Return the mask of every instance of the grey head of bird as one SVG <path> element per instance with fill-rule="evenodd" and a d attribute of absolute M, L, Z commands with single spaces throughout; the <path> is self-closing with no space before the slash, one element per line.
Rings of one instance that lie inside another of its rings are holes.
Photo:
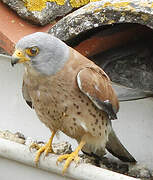
<path fill-rule="evenodd" d="M 59 39 L 47 33 L 41 32 L 37 32 L 32 34 L 25 36 L 17 42 L 15 47 L 15 51 L 12 56 L 12 60 L 11 61 L 12 65 L 19 63 L 22 63 L 27 64 L 31 66 L 38 72 L 45 75 L 53 75 L 63 67 L 69 56 L 69 47 L 63 42 Z"/>

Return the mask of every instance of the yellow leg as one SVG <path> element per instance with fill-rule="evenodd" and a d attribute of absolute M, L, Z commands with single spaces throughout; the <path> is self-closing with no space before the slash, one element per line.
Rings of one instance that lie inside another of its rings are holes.
<path fill-rule="evenodd" d="M 44 146 L 40 147 L 36 154 L 35 161 L 36 165 L 38 165 L 39 160 L 40 156 L 42 153 L 43 152 L 44 152 L 46 157 L 48 154 L 49 153 L 53 153 L 52 144 L 52 142 L 56 132 L 53 131 L 51 136 L 49 140 Z"/>
<path fill-rule="evenodd" d="M 63 172 L 62 170 L 63 174 L 64 174 L 72 161 L 74 160 L 76 163 L 79 159 L 78 152 L 79 154 L 79 152 L 86 143 L 86 142 L 83 138 L 80 143 L 76 149 L 75 151 L 70 154 L 67 154 L 59 156 L 57 160 L 57 165 L 59 161 L 60 162 L 61 162 L 66 159 L 66 161 L 63 168 Z"/>

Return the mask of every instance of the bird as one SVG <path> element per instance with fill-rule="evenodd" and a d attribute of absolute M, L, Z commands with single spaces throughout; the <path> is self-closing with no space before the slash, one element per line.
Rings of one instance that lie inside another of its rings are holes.
<path fill-rule="evenodd" d="M 57 164 L 65 160 L 65 163 L 62 172 L 65 173 L 72 161 L 78 162 L 79 158 L 79 153 L 81 150 L 86 153 L 90 154 L 92 153 L 101 157 L 105 154 L 106 149 L 121 160 L 127 162 L 135 163 L 137 161 L 134 158 L 126 149 L 122 144 L 116 135 L 112 127 L 111 121 L 117 119 L 117 113 L 119 110 L 119 104 L 118 99 L 111 85 L 111 81 L 106 73 L 92 61 L 85 57 L 62 41 L 49 33 L 41 32 L 36 32 L 25 36 L 16 43 L 14 52 L 11 59 L 12 66 L 18 63 L 23 63 L 25 68 L 22 90 L 23 96 L 28 105 L 34 109 L 40 121 L 46 125 L 51 130 L 51 136 L 48 142 L 36 152 L 35 163 L 37 164 L 42 153 L 46 155 L 51 152 L 53 153 L 52 143 L 55 135 L 57 132 L 61 131 L 70 137 L 77 140 L 78 144 L 77 148 L 70 154 L 60 155 L 57 159 Z"/>

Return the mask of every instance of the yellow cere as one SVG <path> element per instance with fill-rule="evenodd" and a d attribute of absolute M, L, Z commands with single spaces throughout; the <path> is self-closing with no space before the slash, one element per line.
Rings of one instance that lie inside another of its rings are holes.
<path fill-rule="evenodd" d="M 14 53 L 15 56 L 19 58 L 23 58 L 24 57 L 24 53 L 20 50 L 16 49 Z"/>
<path fill-rule="evenodd" d="M 26 57 L 25 58 L 24 52 L 23 52 L 20 50 L 16 49 L 13 55 L 15 58 L 19 58 L 19 61 L 17 62 L 21 63 L 27 61 L 31 60 L 30 59 Z"/>

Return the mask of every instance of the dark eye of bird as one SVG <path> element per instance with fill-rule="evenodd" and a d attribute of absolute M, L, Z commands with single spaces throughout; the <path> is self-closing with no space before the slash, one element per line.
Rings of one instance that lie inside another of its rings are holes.
<path fill-rule="evenodd" d="M 30 48 L 30 52 L 33 56 L 34 55 L 38 53 L 38 48 L 37 47 L 34 47 Z"/>

